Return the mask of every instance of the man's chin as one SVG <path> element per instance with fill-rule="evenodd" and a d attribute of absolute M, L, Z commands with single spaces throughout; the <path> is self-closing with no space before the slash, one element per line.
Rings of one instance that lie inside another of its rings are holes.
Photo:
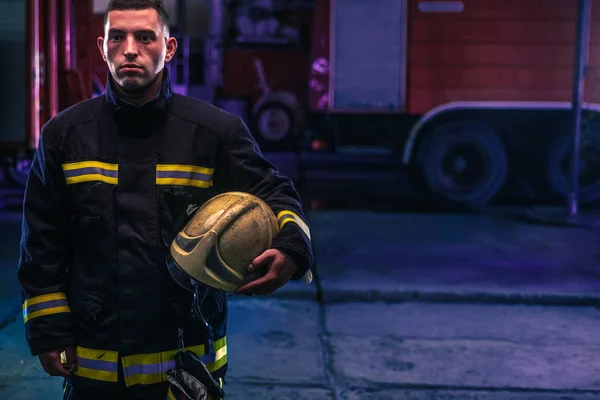
<path fill-rule="evenodd" d="M 134 94 L 137 93 L 142 92 L 146 89 L 147 85 L 142 79 L 138 78 L 126 78 L 121 80 L 122 81 L 118 83 L 123 91 Z"/>

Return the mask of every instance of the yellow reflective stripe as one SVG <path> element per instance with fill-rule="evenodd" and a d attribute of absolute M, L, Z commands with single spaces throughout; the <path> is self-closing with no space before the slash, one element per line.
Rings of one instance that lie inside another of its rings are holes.
<path fill-rule="evenodd" d="M 169 351 L 158 353 L 141 354 L 137 355 L 126 356 L 122 358 L 123 366 L 128 367 L 138 364 L 146 365 L 159 363 L 161 362 L 173 360 L 178 351 L 177 349 Z M 198 346 L 186 347 L 185 350 L 189 350 L 197 354 L 204 354 L 204 345 L 196 345 Z"/>
<path fill-rule="evenodd" d="M 66 300 L 67 298 L 66 294 L 62 292 L 56 292 L 58 293 L 44 294 L 46 295 L 35 296 L 25 300 L 23 304 L 23 308 L 27 308 L 29 306 L 48 301 L 59 300 Z"/>
<path fill-rule="evenodd" d="M 91 349 L 77 346 L 76 351 L 77 367 L 74 372 L 75 375 L 85 378 L 114 383 L 118 381 L 118 352 L 114 351 Z M 123 357 L 121 359 L 124 370 L 129 367 L 139 365 L 151 365 L 159 363 L 172 362 L 178 350 L 172 350 L 164 352 L 135 355 Z M 227 354 L 226 337 L 216 340 L 213 347 L 215 352 L 215 361 L 207 364 L 206 366 L 209 372 L 213 373 L 223 366 L 227 363 Z M 137 374 L 129 376 L 124 374 L 126 386 L 130 386 L 138 384 L 152 384 L 167 381 L 166 376 L 166 370 L 159 373 L 145 374 Z M 203 345 L 185 347 L 184 350 L 188 350 L 193 352 L 200 357 L 205 355 L 205 346 Z M 223 383 L 221 379 L 218 379 L 222 388 Z"/>
<path fill-rule="evenodd" d="M 96 161 L 83 161 L 81 162 L 75 162 L 62 164 L 63 171 L 85 168 L 100 168 L 113 171 L 118 171 L 118 164 L 113 164 Z"/>
<path fill-rule="evenodd" d="M 212 373 L 216 371 L 227 363 L 227 348 L 225 345 L 224 347 L 217 351 L 216 354 L 215 361 L 207 364 L 206 365 L 207 370 Z"/>
<path fill-rule="evenodd" d="M 164 351 L 161 353 L 137 354 L 132 356 L 127 356 L 123 357 L 123 367 L 130 367 L 137 364 L 154 364 L 165 361 L 170 361 L 175 359 L 175 354 L 177 354 L 177 350 L 171 350 L 169 351 Z M 199 353 L 204 354 L 204 344 L 198 344 L 200 345 L 190 347 L 186 347 L 185 350 L 190 350 L 197 354 Z"/>
<path fill-rule="evenodd" d="M 87 368 L 85 367 L 77 366 L 73 373 L 78 376 L 81 377 L 100 381 L 116 383 L 118 380 L 118 373 Z"/>
<path fill-rule="evenodd" d="M 128 374 L 127 369 L 140 365 L 157 365 L 173 361 L 178 350 L 173 350 L 164 352 L 126 356 L 121 359 L 123 365 L 125 382 L 127 387 L 139 384 L 151 384 L 165 382 L 167 370 L 163 370 L 159 367 L 159 372 L 149 373 Z M 226 336 L 214 342 L 213 349 L 215 352 L 215 361 L 206 364 L 208 371 L 212 373 L 222 367 L 227 363 L 227 355 Z M 201 357 L 206 354 L 204 345 L 184 347 L 184 350 L 189 350 Z"/>
<path fill-rule="evenodd" d="M 158 164 L 156 167 L 156 185 L 172 185 L 187 186 L 203 188 L 210 188 L 213 184 L 212 176 L 215 168 L 200 167 L 198 166 L 175 164 Z"/>
<path fill-rule="evenodd" d="M 31 320 L 38 317 L 62 313 L 66 313 L 70 312 L 66 294 L 62 292 L 58 292 L 37 296 L 35 296 L 25 300 L 22 305 L 22 312 L 24 323 L 26 323 Z"/>
<path fill-rule="evenodd" d="M 66 184 L 75 184 L 84 182 L 97 181 L 103 182 L 114 185 L 118 184 L 118 164 L 112 164 L 96 161 L 83 161 L 79 162 L 66 163 L 62 165 L 63 170 L 65 174 Z"/>
<path fill-rule="evenodd" d="M 216 351 L 226 346 L 226 336 L 214 342 L 213 349 Z"/>
<path fill-rule="evenodd" d="M 100 350 L 86 348 L 77 346 L 76 351 L 76 355 L 79 357 L 92 360 L 104 360 L 102 361 L 117 363 L 118 361 L 118 352 L 114 351 Z"/>
<path fill-rule="evenodd" d="M 212 186 L 212 181 L 202 181 L 193 179 L 177 178 L 156 178 L 156 185 L 171 185 L 188 186 L 204 188 L 208 188 Z"/>
<path fill-rule="evenodd" d="M 33 319 L 38 317 L 56 314 L 63 313 L 67 313 L 71 312 L 69 306 L 61 306 L 59 307 L 54 307 L 40 310 L 29 313 L 25 315 L 24 320 L 25 323 Z"/>
<path fill-rule="evenodd" d="M 311 239 L 310 232 L 308 226 L 297 214 L 289 210 L 285 210 L 278 213 L 277 218 L 280 222 L 280 229 L 282 229 L 284 225 L 289 222 L 293 222 L 297 224 L 302 230 L 309 239 Z M 290 217 L 282 219 L 282 217 L 290 215 Z"/>
<path fill-rule="evenodd" d="M 127 356 L 122 358 L 123 369 L 125 370 L 136 365 L 153 365 L 173 361 L 178 350 L 165 351 L 167 352 L 146 354 Z M 124 377 L 126 386 L 130 386 L 138 384 L 151 384 L 165 382 L 167 370 L 162 370 L 156 373 L 140 374 L 135 374 L 129 375 L 124 372 Z M 204 345 L 198 345 L 196 346 L 187 347 L 183 350 L 189 350 L 198 355 L 204 355 Z"/>
<path fill-rule="evenodd" d="M 156 169 L 162 172 L 173 172 L 171 171 L 180 172 L 191 172 L 210 175 L 214 172 L 214 168 L 199 167 L 195 166 L 176 164 L 157 164 Z"/>
<path fill-rule="evenodd" d="M 114 184 L 114 185 L 118 184 L 118 178 L 105 176 L 100 174 L 88 174 L 84 175 L 76 176 L 66 178 L 66 184 L 74 184 L 83 182 L 98 181 L 104 182 L 110 184 Z"/>
<path fill-rule="evenodd" d="M 169 400 L 177 400 L 174 395 L 172 391 L 172 390 L 171 386 L 170 386 L 167 393 L 168 397 Z"/>
<path fill-rule="evenodd" d="M 76 348 L 76 359 L 77 367 L 74 372 L 75 375 L 86 378 L 96 380 L 116 383 L 118 380 L 118 352 L 114 351 L 91 349 L 78 346 Z"/>
<path fill-rule="evenodd" d="M 226 337 L 224 337 L 214 342 L 213 348 L 216 353 L 215 356 L 215 361 L 207 364 L 206 366 L 208 371 L 212 373 L 219 369 L 227 363 L 227 352 Z"/>
<path fill-rule="evenodd" d="M 147 385 L 164 382 L 166 381 L 166 370 L 161 372 L 152 374 L 138 374 L 124 377 L 126 386 L 141 385 Z"/>

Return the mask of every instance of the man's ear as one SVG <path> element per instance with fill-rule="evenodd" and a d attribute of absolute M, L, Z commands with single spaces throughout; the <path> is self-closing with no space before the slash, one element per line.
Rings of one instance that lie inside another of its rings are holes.
<path fill-rule="evenodd" d="M 97 38 L 97 46 L 104 61 L 106 62 L 106 56 L 103 47 L 104 41 L 104 37 L 101 36 Z"/>
<path fill-rule="evenodd" d="M 173 37 L 169 37 L 166 41 L 166 49 L 165 62 L 167 63 L 171 61 L 175 54 L 178 46 L 177 40 Z"/>

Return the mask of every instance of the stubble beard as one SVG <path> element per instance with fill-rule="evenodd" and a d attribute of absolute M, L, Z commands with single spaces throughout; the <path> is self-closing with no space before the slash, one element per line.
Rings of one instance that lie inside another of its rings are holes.
<path fill-rule="evenodd" d="M 153 80 L 148 81 L 141 77 L 125 77 L 119 80 L 121 81 L 120 86 L 123 91 L 129 94 L 136 95 L 142 94 L 149 89 L 152 84 Z"/>

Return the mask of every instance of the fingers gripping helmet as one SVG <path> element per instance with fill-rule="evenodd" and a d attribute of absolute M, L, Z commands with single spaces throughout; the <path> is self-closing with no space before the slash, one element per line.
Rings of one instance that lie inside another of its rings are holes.
<path fill-rule="evenodd" d="M 272 241 L 279 231 L 278 221 L 273 211 L 263 200 L 249 193 L 237 192 L 229 192 L 213 197 L 197 210 L 192 218 L 172 242 L 170 248 L 169 270 L 173 278 L 186 289 L 193 290 L 194 280 L 211 288 L 229 292 L 233 292 L 246 283 L 256 278 L 257 273 L 247 274 L 246 270 L 252 260 L 272 245 Z"/>

